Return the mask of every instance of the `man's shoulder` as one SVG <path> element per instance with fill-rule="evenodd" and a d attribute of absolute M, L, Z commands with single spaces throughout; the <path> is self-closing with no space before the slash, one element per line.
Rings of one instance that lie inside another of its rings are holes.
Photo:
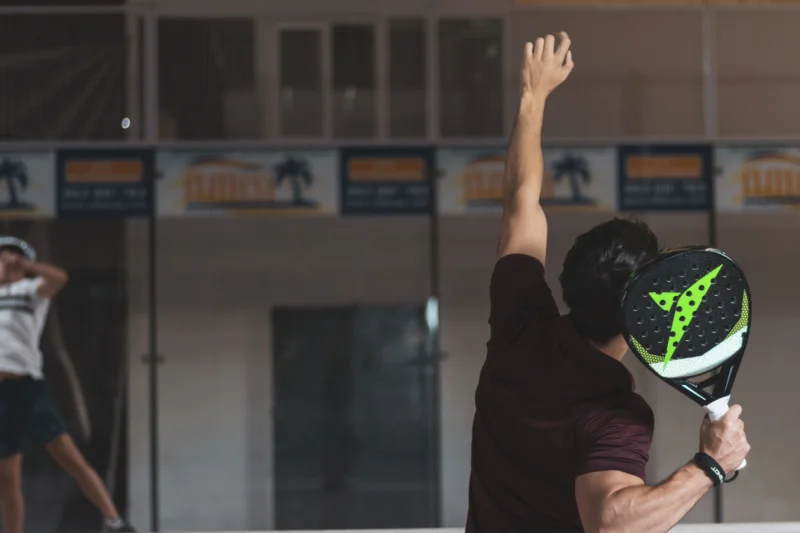
<path fill-rule="evenodd" d="M 643 397 L 634 391 L 625 391 L 598 398 L 590 402 L 585 402 L 578 417 L 582 425 L 589 429 L 611 425 L 622 427 L 640 428 L 651 431 L 654 426 L 654 414 L 652 409 Z"/>

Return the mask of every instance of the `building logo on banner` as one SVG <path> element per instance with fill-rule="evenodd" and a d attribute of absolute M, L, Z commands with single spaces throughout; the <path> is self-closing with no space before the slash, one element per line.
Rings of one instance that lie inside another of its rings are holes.
<path fill-rule="evenodd" d="M 283 214 L 302 215 L 335 214 L 337 209 L 336 152 L 245 152 L 214 154 L 180 151 L 158 153 L 159 182 L 158 187 L 158 211 L 161 215 L 226 213 L 239 215 L 254 214 Z"/>
<path fill-rule="evenodd" d="M 785 147 L 724 147 L 716 149 L 716 163 L 718 170 L 718 178 L 716 182 L 716 192 L 717 206 L 719 210 L 738 210 L 750 208 L 800 210 L 800 149 Z"/>
<path fill-rule="evenodd" d="M 57 160 L 58 188 L 58 208 L 59 216 L 81 216 L 146 217 L 150 215 L 152 209 L 153 193 L 152 180 L 154 171 L 153 152 L 147 149 L 98 149 L 94 150 L 62 150 L 58 152 Z"/>
<path fill-rule="evenodd" d="M 614 210 L 616 199 L 614 181 L 616 176 L 614 151 L 610 149 L 544 149 L 545 171 L 543 178 L 541 201 L 543 206 L 584 210 Z M 505 163 L 505 150 L 441 149 L 437 158 L 441 171 L 441 178 L 439 182 L 439 202 L 440 212 L 446 214 L 486 211 L 495 212 L 502 209 L 503 199 L 503 178 Z"/>
<path fill-rule="evenodd" d="M 55 158 L 52 152 L 39 153 L 35 152 L 0 152 L 0 217 L 7 218 L 31 218 L 52 217 L 55 213 Z"/>
<path fill-rule="evenodd" d="M 713 169 L 712 156 L 712 147 L 702 145 L 691 145 L 683 146 L 669 145 L 647 146 L 619 146 L 619 201 L 620 209 L 641 211 L 654 210 L 708 210 L 711 204 L 711 194 L 710 181 Z"/>
<path fill-rule="evenodd" d="M 342 213 L 348 214 L 430 214 L 434 206 L 432 180 L 434 171 L 433 164 L 433 150 L 426 148 L 349 148 L 341 151 L 341 176 Z"/>

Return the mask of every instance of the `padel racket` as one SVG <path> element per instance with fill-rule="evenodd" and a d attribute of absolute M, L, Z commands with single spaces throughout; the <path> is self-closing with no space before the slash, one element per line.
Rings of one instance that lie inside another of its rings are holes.
<path fill-rule="evenodd" d="M 732 388 L 744 354 L 750 330 L 752 313 L 750 291 L 744 274 L 735 262 L 719 250 L 706 247 L 690 247 L 669 250 L 634 271 L 624 290 L 621 310 L 624 336 L 632 352 L 655 375 L 706 409 L 711 420 L 716 421 L 727 412 Z"/>

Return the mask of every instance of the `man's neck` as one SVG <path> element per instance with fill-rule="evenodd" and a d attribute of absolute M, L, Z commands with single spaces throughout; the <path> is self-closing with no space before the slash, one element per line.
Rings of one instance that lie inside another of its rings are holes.
<path fill-rule="evenodd" d="M 589 342 L 593 347 L 616 360 L 621 361 L 628 350 L 628 346 L 622 335 L 618 335 L 607 342 L 602 344 L 594 342 Z"/>

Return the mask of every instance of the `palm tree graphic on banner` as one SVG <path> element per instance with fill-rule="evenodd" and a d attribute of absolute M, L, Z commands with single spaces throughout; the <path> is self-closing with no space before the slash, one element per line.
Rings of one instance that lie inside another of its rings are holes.
<path fill-rule="evenodd" d="M 312 185 L 314 180 L 313 174 L 307 161 L 291 156 L 287 156 L 285 160 L 273 166 L 276 186 L 280 187 L 284 182 L 288 182 L 292 191 L 292 206 L 315 206 L 315 202 L 304 197 L 304 188 Z"/>
<path fill-rule="evenodd" d="M 558 183 L 565 179 L 568 180 L 571 192 L 571 198 L 558 198 L 548 199 L 546 203 L 552 204 L 589 205 L 595 204 L 594 200 L 583 195 L 582 186 L 591 182 L 592 178 L 587 160 L 583 157 L 567 153 L 552 165 L 554 182 Z"/>
<path fill-rule="evenodd" d="M 20 190 L 23 191 L 27 189 L 29 182 L 28 171 L 26 165 L 21 161 L 8 158 L 3 158 L 0 162 L 0 183 L 4 183 L 8 192 L 8 198 L 6 202 L 0 204 L 0 209 L 8 210 L 35 209 L 31 203 L 20 201 Z"/>

